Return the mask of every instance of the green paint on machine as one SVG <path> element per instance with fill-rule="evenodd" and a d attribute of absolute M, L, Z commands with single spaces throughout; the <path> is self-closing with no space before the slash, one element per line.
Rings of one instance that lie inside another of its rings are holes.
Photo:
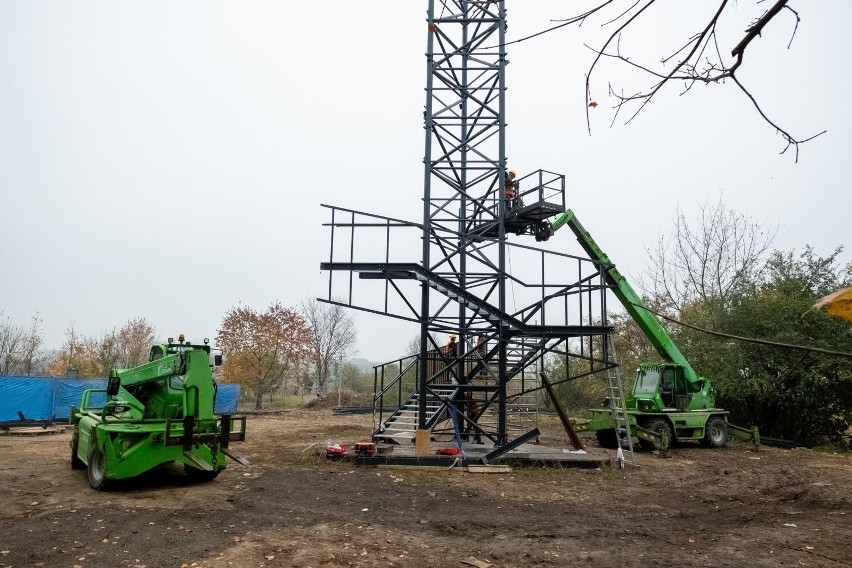
<path fill-rule="evenodd" d="M 170 338 L 166 344 L 152 346 L 147 363 L 130 369 L 112 369 L 106 389 L 91 389 L 84 391 L 80 406 L 70 408 L 73 431 L 71 443 L 71 466 L 75 469 L 87 469 L 90 485 L 97 490 L 108 489 L 113 481 L 135 477 L 161 464 L 172 462 L 183 463 L 188 476 L 199 481 L 212 480 L 226 467 L 226 455 L 246 466 L 247 461 L 229 451 L 229 443 L 245 440 L 246 422 L 245 416 L 214 415 L 214 403 L 216 388 L 212 370 L 221 363 L 221 356 L 212 353 L 208 344 L 196 345 L 186 342 L 182 334 L 176 343 Z M 91 406 L 92 394 L 106 392 L 106 403 L 102 406 Z"/>

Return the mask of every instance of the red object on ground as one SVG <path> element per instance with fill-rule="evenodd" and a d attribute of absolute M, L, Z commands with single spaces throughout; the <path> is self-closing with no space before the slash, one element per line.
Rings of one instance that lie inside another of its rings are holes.
<path fill-rule="evenodd" d="M 375 455 L 377 451 L 375 443 L 369 442 L 359 442 L 354 444 L 354 451 L 356 455 L 367 456 L 371 457 Z"/>
<path fill-rule="evenodd" d="M 326 447 L 326 458 L 332 458 L 341 457 L 346 452 L 347 448 L 345 445 L 338 444 L 334 444 Z"/>
<path fill-rule="evenodd" d="M 441 455 L 458 455 L 460 452 L 460 450 L 455 448 L 446 448 L 444 449 L 438 450 L 437 449 L 436 454 Z"/>

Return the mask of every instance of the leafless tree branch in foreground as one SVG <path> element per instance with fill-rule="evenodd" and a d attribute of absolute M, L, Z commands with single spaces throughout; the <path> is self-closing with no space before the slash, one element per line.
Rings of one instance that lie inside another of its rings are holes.
<path fill-rule="evenodd" d="M 587 130 L 591 133 L 591 122 L 589 110 L 600 104 L 591 97 L 591 83 L 600 62 L 604 60 L 615 60 L 654 79 L 650 85 L 629 95 L 608 82 L 608 94 L 616 99 L 613 123 L 622 110 L 631 109 L 627 124 L 665 87 L 674 81 L 682 84 L 681 96 L 688 92 L 697 84 L 723 83 L 729 78 L 748 98 L 764 121 L 780 135 L 785 143 L 780 153 L 784 154 L 792 147 L 797 162 L 800 145 L 824 134 L 826 130 L 804 138 L 796 137 L 767 115 L 756 99 L 736 74 L 745 61 L 748 48 L 770 23 L 780 18 L 780 14 L 790 14 L 793 18 L 791 34 L 787 47 L 791 46 L 801 20 L 798 12 L 789 5 L 789 0 L 777 0 L 748 26 L 739 42 L 730 50 L 730 57 L 724 57 L 717 30 L 721 16 L 735 3 L 728 0 L 716 0 L 717 6 L 702 27 L 670 54 L 660 59 L 661 71 L 657 66 L 635 62 L 628 53 L 623 52 L 621 44 L 625 33 L 634 28 L 639 20 L 655 18 L 655 13 L 651 8 L 658 4 L 657 0 L 605 0 L 580 14 L 561 20 L 556 20 L 554 26 L 508 43 L 519 43 L 567 26 L 584 24 L 593 17 L 607 18 L 601 26 L 617 26 L 600 47 L 587 46 L 596 54 L 586 74 L 585 90 Z M 752 0 L 758 5 L 765 0 Z M 607 16 L 608 11 L 615 15 Z"/>
<path fill-rule="evenodd" d="M 801 21 L 798 12 L 788 5 L 789 0 L 778 0 L 759 17 L 749 25 L 742 38 L 731 51 L 730 59 L 723 56 L 717 33 L 720 18 L 730 4 L 729 0 L 720 0 L 715 11 L 703 27 L 670 55 L 659 61 L 664 66 L 672 66 L 667 72 L 661 72 L 650 66 L 634 62 L 620 49 L 622 34 L 654 5 L 658 0 L 636 1 L 611 22 L 621 22 L 600 48 L 594 49 L 596 56 L 588 71 L 586 80 L 587 126 L 591 129 L 588 108 L 595 106 L 590 94 L 592 76 L 602 58 L 610 58 L 644 72 L 654 78 L 651 85 L 632 94 L 622 94 L 609 84 L 609 94 L 617 100 L 614 120 L 626 105 L 636 105 L 627 121 L 631 121 L 665 86 L 674 81 L 682 83 L 682 94 L 686 93 L 696 84 L 722 83 L 728 78 L 748 97 L 762 118 L 780 134 L 785 143 L 781 155 L 792 147 L 798 162 L 799 145 L 822 135 L 826 130 L 805 138 L 797 138 L 768 116 L 752 94 L 743 84 L 736 74 L 743 64 L 749 47 L 771 21 L 783 13 L 793 14 L 794 19 L 789 48 Z M 610 4 L 606 1 L 600 7 Z"/>

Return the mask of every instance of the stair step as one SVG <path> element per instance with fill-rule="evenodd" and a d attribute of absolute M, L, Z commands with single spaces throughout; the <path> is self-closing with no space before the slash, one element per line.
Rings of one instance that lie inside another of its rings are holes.
<path fill-rule="evenodd" d="M 413 439 L 415 438 L 415 432 L 408 432 L 400 431 L 402 432 L 387 433 L 387 432 L 379 434 L 377 437 L 382 438 L 392 438 Z"/>

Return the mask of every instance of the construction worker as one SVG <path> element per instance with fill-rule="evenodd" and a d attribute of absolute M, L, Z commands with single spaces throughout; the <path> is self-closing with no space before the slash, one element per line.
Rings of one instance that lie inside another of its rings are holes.
<path fill-rule="evenodd" d="M 505 175 L 504 186 L 506 202 L 506 209 L 510 211 L 515 203 L 516 193 L 518 189 L 518 181 L 516 181 L 517 173 L 513 170 L 508 170 Z"/>
<path fill-rule="evenodd" d="M 480 402 L 475 400 L 471 400 L 468 404 L 468 415 L 471 420 L 476 420 L 480 417 L 478 415 L 482 407 L 481 408 Z M 471 426 L 469 424 L 467 427 L 467 432 L 474 431 L 473 442 L 476 444 L 482 444 L 481 436 L 480 432 Z"/>
<path fill-rule="evenodd" d="M 478 353 L 481 357 L 485 357 L 487 353 L 488 349 L 487 342 L 487 337 L 484 335 L 480 335 L 477 340 L 476 347 Z"/>
<path fill-rule="evenodd" d="M 456 334 L 449 334 L 449 340 L 445 347 L 445 355 L 450 356 L 457 356 L 456 347 Z"/>

